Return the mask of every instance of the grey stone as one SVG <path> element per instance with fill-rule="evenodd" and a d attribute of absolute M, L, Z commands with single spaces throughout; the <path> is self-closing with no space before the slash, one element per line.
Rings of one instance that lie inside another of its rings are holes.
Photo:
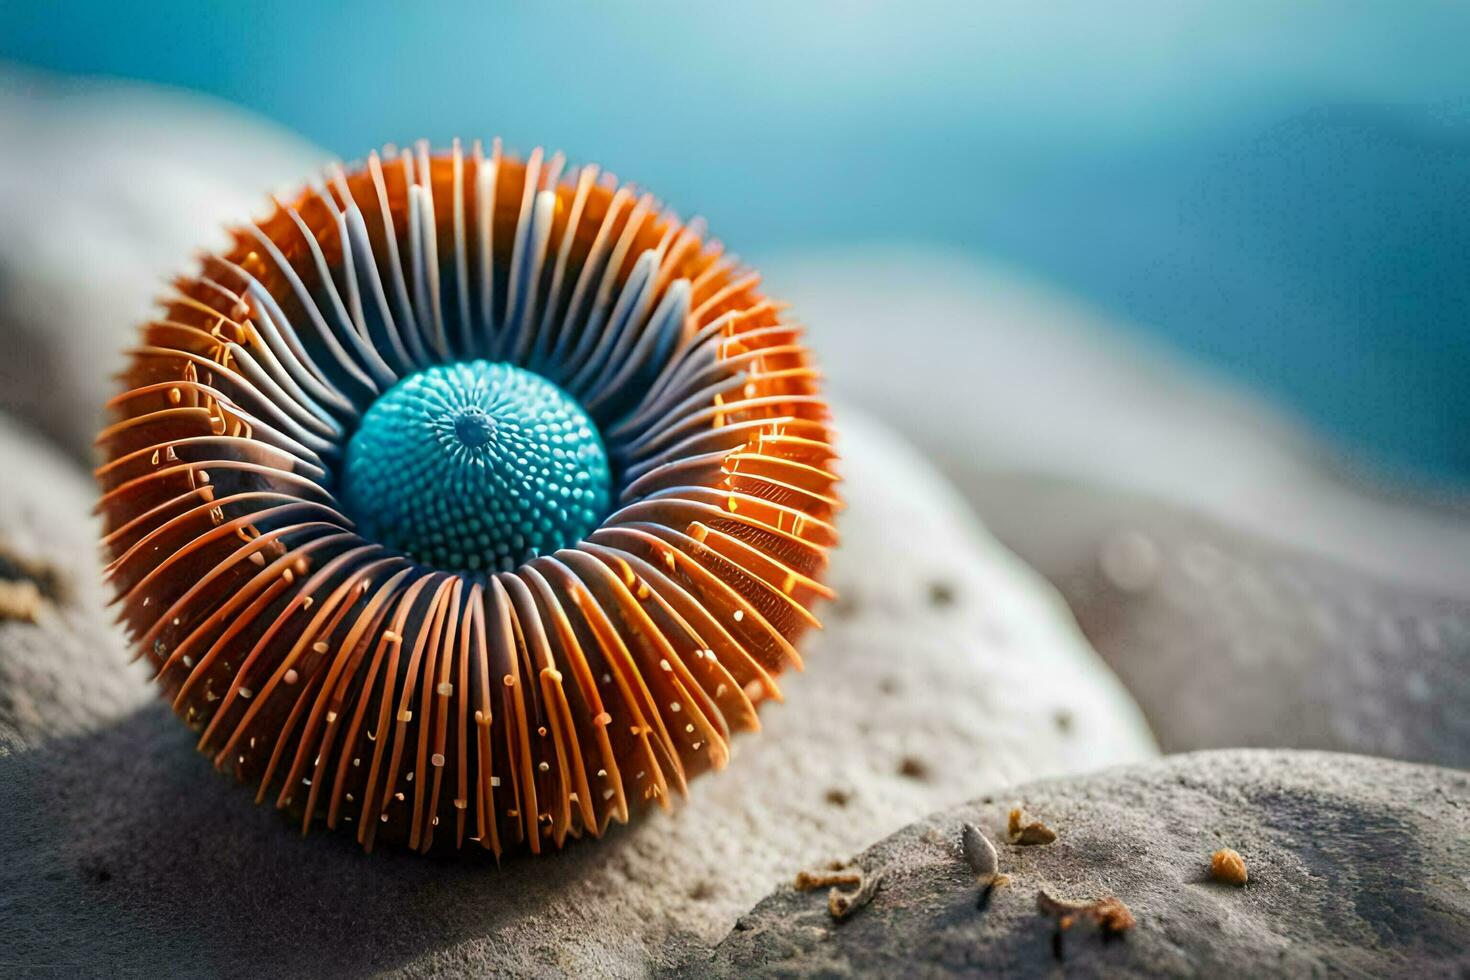
<path fill-rule="evenodd" d="M 1248 534 L 1205 516 L 1136 496 L 1037 479 L 1017 479 L 1011 492 L 1050 520 L 999 519 L 992 530 L 1052 581 L 1066 597 L 1089 639 L 1137 697 L 1166 752 L 1233 746 L 1317 748 L 1377 755 L 1470 768 L 1470 599 L 1376 578 L 1352 566 Z"/>
<path fill-rule="evenodd" d="M 187 268 L 200 248 L 224 243 L 225 222 L 239 223 L 261 214 L 270 191 L 298 187 L 315 176 L 326 155 L 278 128 L 237 109 L 200 96 L 114 80 L 99 84 L 3 67 L 0 82 L 0 256 L 0 407 L 29 422 L 80 459 L 88 459 L 105 401 L 115 393 L 111 376 L 122 367 L 122 355 L 170 277 Z"/>
<path fill-rule="evenodd" d="M 27 591 L 34 600 L 0 611 L 0 756 L 54 738 L 76 735 L 125 715 L 150 700 L 145 671 L 128 664 L 123 637 L 106 614 L 98 565 L 98 523 L 89 516 L 94 497 L 91 481 L 75 462 L 31 435 L 0 413 L 0 457 L 7 473 L 0 494 L 0 588 Z"/>
<path fill-rule="evenodd" d="M 913 441 L 955 484 L 995 536 L 1059 587 L 1092 641 L 1138 698 L 1167 751 L 1236 745 L 1324 748 L 1470 766 L 1470 497 L 1391 484 L 1303 431 L 1265 402 L 1150 347 L 1130 328 L 1011 272 L 950 252 L 874 245 L 770 263 L 768 281 L 809 317 L 835 391 L 852 393 Z"/>
<path fill-rule="evenodd" d="M 709 960 L 687 963 L 678 975 L 803 977 L 960 975 L 1141 977 L 1288 976 L 1463 976 L 1470 967 L 1470 774 L 1449 769 L 1326 753 L 1239 750 L 1191 754 L 1085 777 L 1031 783 L 926 817 L 854 857 L 867 874 L 882 874 L 882 885 L 869 905 L 836 924 L 821 893 L 780 888 L 746 913 Z M 1057 955 L 1055 920 L 1037 912 L 1040 889 L 1062 900 L 1091 901 L 1114 895 L 1129 906 L 1137 925 L 1111 942 L 1082 924 L 1062 934 Z M 961 826 L 976 822 L 999 844 L 1001 870 L 1011 878 L 978 910 L 979 889 L 960 852 Z M 1016 846 L 1004 843 L 1007 810 L 1015 805 L 1054 828 L 1060 837 L 1050 846 Z M 1243 887 L 1215 882 L 1210 875 L 1210 854 L 1227 846 L 1241 853 L 1250 878 Z"/>
<path fill-rule="evenodd" d="M 730 768 L 694 782 L 688 802 L 555 855 L 494 864 L 470 857 L 433 859 L 393 852 L 362 855 L 351 841 L 320 830 L 307 838 L 193 753 L 186 728 L 158 705 L 56 735 L 0 760 L 0 930 L 5 968 L 82 974 L 288 976 L 355 973 L 640 976 L 706 955 L 743 910 L 798 868 L 840 856 L 931 811 L 1022 778 L 1151 758 L 1156 753 L 1136 706 L 1083 640 L 1056 593 L 972 523 L 961 500 L 911 451 L 854 412 L 839 408 L 849 501 L 830 578 L 845 598 L 821 611 L 828 628 L 803 647 L 807 673 L 781 679 L 786 701 L 763 712 L 764 732 L 737 740 Z M 45 515 L 48 525 L 84 524 L 78 511 Z"/>

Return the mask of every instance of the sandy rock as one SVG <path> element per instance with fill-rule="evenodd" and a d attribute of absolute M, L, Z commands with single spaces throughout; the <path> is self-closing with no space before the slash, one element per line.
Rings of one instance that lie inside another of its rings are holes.
<path fill-rule="evenodd" d="M 91 481 L 78 465 L 0 414 L 0 457 L 7 473 L 0 491 L 0 755 L 52 739 L 76 735 L 115 720 L 151 700 L 143 671 L 129 664 L 121 631 L 113 627 L 106 613 L 97 559 L 97 524 L 89 516 L 94 497 Z"/>
<path fill-rule="evenodd" d="M 1427 589 L 1386 582 L 1350 566 L 1248 534 L 1199 514 L 1136 496 L 1023 478 L 1014 484 L 1014 495 L 1053 517 L 1045 521 L 1014 519 L 992 529 L 1062 590 L 1089 638 L 1139 701 L 1167 752 L 1234 746 L 1320 748 L 1470 768 L 1470 596 L 1436 595 Z"/>
<path fill-rule="evenodd" d="M 844 854 L 933 810 L 1022 779 L 1150 758 L 1155 752 L 1136 708 L 1082 639 L 1055 593 L 969 522 L 962 503 L 915 455 L 851 411 L 840 411 L 850 504 L 831 578 L 846 598 L 823 611 L 829 628 L 806 647 L 807 672 L 782 683 L 788 700 L 764 713 L 765 732 L 741 739 L 729 770 L 695 782 L 686 805 L 552 857 L 491 862 L 385 853 L 363 856 L 350 841 L 321 831 L 303 840 L 273 811 L 251 805 L 249 792 L 215 773 L 190 748 L 190 736 L 160 705 L 0 760 L 0 808 L 9 824 L 0 842 L 0 926 L 7 964 L 85 973 L 103 962 L 122 974 L 310 975 L 374 970 L 416 975 L 483 974 L 639 976 L 706 955 L 743 910 L 796 870 Z"/>
<path fill-rule="evenodd" d="M 929 816 L 856 856 L 858 865 L 884 878 L 871 903 L 834 925 L 823 893 L 780 888 L 742 918 L 710 960 L 689 963 L 682 975 L 803 977 L 972 975 L 1153 977 L 1268 976 L 1464 976 L 1470 958 L 1470 773 L 1355 756 L 1302 752 L 1200 752 L 1081 778 L 1035 782 Z M 1105 943 L 1097 931 L 1078 923 L 1056 940 L 1056 920 L 1037 911 L 1040 889 L 1058 899 L 1089 902 L 1116 895 L 1137 922 L 1121 937 Z M 992 892 L 985 910 L 976 910 L 980 890 L 960 851 L 962 823 L 975 822 L 996 842 L 1009 884 Z M 1007 811 L 1017 805 L 1060 835 L 1054 844 L 1022 847 L 1004 843 Z M 1237 887 L 1211 879 L 1211 854 L 1225 846 L 1240 852 L 1247 866 L 1248 883 Z"/>
<path fill-rule="evenodd" d="M 291 135 L 242 111 L 202 97 L 118 81 L 103 84 L 63 79 L 11 68 L 0 75 L 0 225 L 0 383 L 0 406 L 34 425 L 79 458 L 89 459 L 102 403 L 114 393 L 110 377 L 121 365 L 121 353 L 171 276 L 187 268 L 198 249 L 223 242 L 223 225 L 259 214 L 269 192 L 299 184 L 316 173 L 325 155 Z"/>

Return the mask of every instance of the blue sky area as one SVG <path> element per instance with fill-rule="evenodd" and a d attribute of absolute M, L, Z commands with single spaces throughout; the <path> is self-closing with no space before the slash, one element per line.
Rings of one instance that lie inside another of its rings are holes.
<path fill-rule="evenodd" d="M 500 134 L 520 148 L 545 142 L 652 187 L 683 213 L 700 213 L 744 256 L 840 242 L 897 239 L 953 245 L 1021 269 L 1268 393 L 1342 446 L 1401 474 L 1470 484 L 1470 5 L 1423 2 L 1285 4 L 1277 2 L 1060 4 L 399 4 L 21 2 L 0 5 L 0 58 L 55 70 L 150 80 L 209 93 L 244 105 L 349 158 L 386 141 Z"/>

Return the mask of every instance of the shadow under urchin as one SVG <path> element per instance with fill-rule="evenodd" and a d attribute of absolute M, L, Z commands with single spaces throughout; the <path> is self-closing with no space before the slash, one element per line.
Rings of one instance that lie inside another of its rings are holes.
<path fill-rule="evenodd" d="M 489 152 L 388 151 L 348 170 L 340 167 L 259 222 L 234 230 L 232 246 L 178 281 L 132 351 L 99 443 L 103 543 L 120 617 L 177 713 L 200 734 L 200 750 L 302 820 L 350 830 L 362 844 L 542 850 L 684 791 L 688 777 L 726 764 L 731 734 L 758 727 L 756 706 L 780 694 L 773 677 L 800 660 L 794 645 L 813 619 L 840 508 L 827 407 L 800 328 L 704 230 L 592 166 L 568 169 L 561 155 L 504 156 L 497 142 Z"/>

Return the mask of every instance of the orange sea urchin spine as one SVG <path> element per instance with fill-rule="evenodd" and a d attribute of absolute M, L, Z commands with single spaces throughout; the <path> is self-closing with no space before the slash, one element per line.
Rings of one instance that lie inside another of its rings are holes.
<path fill-rule="evenodd" d="M 179 714 L 200 734 L 200 749 L 303 820 L 348 827 L 368 849 L 378 840 L 538 851 L 683 791 L 688 777 L 726 763 L 731 733 L 757 727 L 756 705 L 779 694 L 773 676 L 800 659 L 793 644 L 813 618 L 839 507 L 828 413 L 800 328 L 758 290 L 758 278 L 647 197 L 590 167 L 567 170 L 560 155 L 519 159 L 452 151 L 389 151 L 352 170 L 330 169 L 324 182 L 234 233 L 234 246 L 179 282 L 132 352 L 99 444 L 104 546 L 121 618 Z"/>

